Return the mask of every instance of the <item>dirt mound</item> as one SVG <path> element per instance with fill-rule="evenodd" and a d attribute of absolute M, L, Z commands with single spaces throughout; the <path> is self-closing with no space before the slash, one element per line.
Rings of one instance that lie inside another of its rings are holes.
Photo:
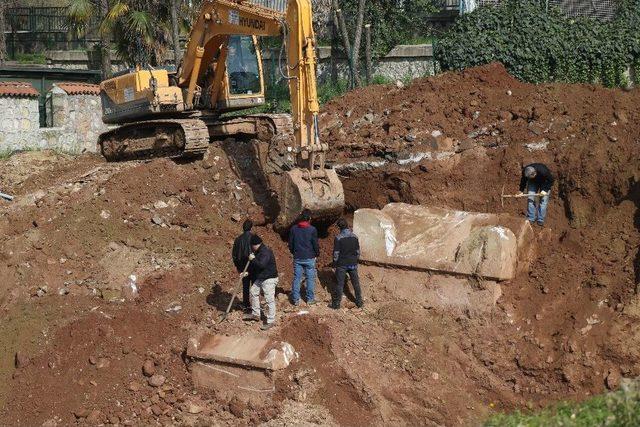
<path fill-rule="evenodd" d="M 210 425 L 215 424 L 414 424 L 457 425 L 475 422 L 494 410 L 537 406 L 561 399 L 584 397 L 616 385 L 620 377 L 640 375 L 640 336 L 636 333 L 640 302 L 633 289 L 640 278 L 639 232 L 640 176 L 640 93 L 580 85 L 527 85 L 512 79 L 498 63 L 461 72 L 417 80 L 406 87 L 375 86 L 354 91 L 328 104 L 322 112 L 323 138 L 333 146 L 333 161 L 339 164 L 349 209 L 380 206 L 393 201 L 476 211 L 523 215 L 524 202 L 509 200 L 501 205 L 500 192 L 516 192 L 521 166 L 532 161 L 546 162 L 557 176 L 545 229 L 536 229 L 537 257 L 529 273 L 502 285 L 503 295 L 493 313 L 449 312 L 395 299 L 393 293 L 363 274 L 364 311 L 347 301 L 339 312 L 325 307 L 335 282 L 330 264 L 333 229 L 322 234 L 317 293 L 319 303 L 302 316 L 286 302 L 292 270 L 286 242 L 267 225 L 255 228 L 275 253 L 282 275 L 278 291 L 278 326 L 268 332 L 292 343 L 302 358 L 281 374 L 273 374 L 278 389 L 269 405 L 249 404 L 193 389 L 182 353 L 188 334 L 201 327 L 222 334 L 242 333 L 254 327 L 241 322 L 241 311 L 234 310 L 225 324 L 215 322 L 228 303 L 237 278 L 230 260 L 230 247 L 244 217 L 252 216 L 262 223 L 271 196 L 260 188 L 247 141 L 230 141 L 212 146 L 203 160 L 180 162 L 164 159 L 142 162 L 106 163 L 96 156 L 69 157 L 27 152 L 5 161 L 0 168 L 0 189 L 17 197 L 13 202 L 0 201 L 0 340 L 5 350 L 0 361 L 0 424 L 38 425 L 109 423 Z M 141 291 L 137 301 L 123 301 L 122 286 L 135 274 Z M 147 359 L 166 382 L 153 388 L 141 369 Z"/>

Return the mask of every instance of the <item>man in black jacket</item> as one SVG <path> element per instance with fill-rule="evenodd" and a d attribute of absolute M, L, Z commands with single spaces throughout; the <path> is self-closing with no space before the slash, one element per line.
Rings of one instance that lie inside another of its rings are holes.
<path fill-rule="evenodd" d="M 249 260 L 249 256 L 251 253 L 251 247 L 250 240 L 252 235 L 251 231 L 253 224 L 251 220 L 247 219 L 243 224 L 243 233 L 241 234 L 235 239 L 232 250 L 232 260 L 238 272 L 242 273 Z M 250 290 L 251 278 L 250 274 L 242 278 L 243 290 L 243 308 L 247 313 L 250 309 Z"/>
<path fill-rule="evenodd" d="M 303 272 L 306 278 L 306 290 L 307 304 L 312 305 L 316 304 L 314 292 L 315 287 L 316 269 L 316 259 L 319 255 L 318 237 L 316 228 L 310 223 L 311 215 L 309 209 L 304 209 L 296 225 L 292 226 L 289 232 L 289 249 L 293 256 L 293 266 L 294 274 L 291 293 L 291 301 L 295 306 L 299 305 L 300 295 L 300 288 Z"/>
<path fill-rule="evenodd" d="M 549 199 L 549 194 L 554 182 L 554 178 L 551 172 L 547 166 L 541 163 L 533 163 L 523 167 L 520 183 L 520 194 L 524 194 L 525 189 L 530 196 L 528 197 L 527 218 L 532 224 L 535 223 L 543 227 L 546 216 Z M 535 194 L 539 194 L 540 200 L 536 208 L 536 198 Z"/>
<path fill-rule="evenodd" d="M 356 306 L 360 308 L 363 307 L 363 303 L 358 273 L 358 262 L 360 254 L 359 242 L 358 238 L 348 227 L 348 223 L 344 218 L 340 218 L 336 224 L 340 231 L 334 240 L 333 261 L 336 268 L 336 275 L 337 285 L 332 303 L 331 308 L 336 309 L 340 308 L 345 283 L 347 274 L 349 275 L 355 294 L 356 302 Z"/>
<path fill-rule="evenodd" d="M 262 239 L 256 235 L 253 234 L 250 241 L 253 253 L 249 254 L 253 282 L 250 289 L 251 314 L 245 314 L 243 319 L 249 321 L 260 321 L 260 290 L 262 290 L 267 305 L 266 322 L 260 329 L 267 330 L 274 326 L 276 313 L 275 294 L 275 290 L 278 284 L 278 272 L 275 257 L 271 249 L 264 245 Z"/>

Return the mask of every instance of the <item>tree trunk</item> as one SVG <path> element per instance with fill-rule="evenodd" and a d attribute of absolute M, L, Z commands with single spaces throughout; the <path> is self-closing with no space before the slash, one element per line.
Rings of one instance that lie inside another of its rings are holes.
<path fill-rule="evenodd" d="M 343 44 L 344 49 L 347 56 L 350 73 L 350 86 L 353 87 L 360 84 L 359 77 L 355 71 L 353 60 L 353 55 L 351 55 L 351 45 L 350 43 L 346 25 L 342 11 L 339 6 L 338 0 L 332 0 L 332 5 L 334 9 L 334 23 L 339 30 Z"/>
<path fill-rule="evenodd" d="M 353 62 L 354 74 L 359 77 L 359 62 L 360 50 L 364 16 L 365 8 L 365 0 L 359 0 L 357 20 L 354 39 L 353 48 L 351 55 L 353 58 Z M 360 86 L 361 84 L 358 77 L 357 81 L 357 85 Z"/>
<path fill-rule="evenodd" d="M 103 79 L 111 78 L 112 74 L 112 70 L 110 44 L 110 35 L 101 33 L 100 36 L 99 48 L 100 52 L 102 75 Z M 100 15 L 103 20 L 106 17 L 109 11 L 109 0 L 100 0 Z"/>
<path fill-rule="evenodd" d="M 333 20 L 331 26 L 331 48 L 330 63 L 331 77 L 331 81 L 333 85 L 338 85 L 338 65 L 336 56 L 338 51 L 339 40 L 338 36 L 338 32 L 337 28 L 335 24 L 335 20 Z"/>
<path fill-rule="evenodd" d="M 0 64 L 4 63 L 7 59 L 8 55 L 7 54 L 7 48 L 6 37 L 5 32 L 8 28 L 6 16 L 7 4 L 4 0 L 0 2 Z"/>
<path fill-rule="evenodd" d="M 174 59 L 176 67 L 178 67 L 182 58 L 182 54 L 180 45 L 179 32 L 179 25 L 178 14 L 179 0 L 170 0 L 172 33 L 174 55 Z"/>
<path fill-rule="evenodd" d="M 371 40 L 371 24 L 365 24 L 365 57 L 366 61 L 365 65 L 366 69 L 365 68 L 366 74 L 366 81 L 367 85 L 371 84 L 372 76 L 372 63 Z"/>

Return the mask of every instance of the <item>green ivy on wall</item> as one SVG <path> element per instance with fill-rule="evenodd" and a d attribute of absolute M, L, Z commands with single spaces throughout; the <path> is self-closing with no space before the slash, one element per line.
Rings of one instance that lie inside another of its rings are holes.
<path fill-rule="evenodd" d="M 616 18 L 608 22 L 587 18 L 572 19 L 565 16 L 560 10 L 553 8 L 547 10 L 543 2 L 532 0 L 507 0 L 496 6 L 483 7 L 458 19 L 454 25 L 436 44 L 434 54 L 443 70 L 458 70 L 495 61 L 502 62 L 512 75 L 523 81 L 534 83 L 557 81 L 576 83 L 600 83 L 609 87 L 622 86 L 627 84 L 625 73 L 629 66 L 634 67 L 637 80 L 640 69 L 640 0 L 620 0 Z"/>

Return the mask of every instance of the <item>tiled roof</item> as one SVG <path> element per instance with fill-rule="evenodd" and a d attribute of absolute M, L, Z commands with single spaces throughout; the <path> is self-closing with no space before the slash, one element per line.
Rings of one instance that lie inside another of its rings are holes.
<path fill-rule="evenodd" d="M 0 82 L 0 96 L 21 97 L 37 97 L 41 94 L 33 87 L 31 83 L 25 82 L 5 81 L 7 82 Z"/>
<path fill-rule="evenodd" d="M 99 95 L 100 91 L 99 85 L 91 84 L 87 83 L 69 82 L 65 82 L 63 83 L 56 83 L 56 86 L 63 90 L 70 95 Z"/>

